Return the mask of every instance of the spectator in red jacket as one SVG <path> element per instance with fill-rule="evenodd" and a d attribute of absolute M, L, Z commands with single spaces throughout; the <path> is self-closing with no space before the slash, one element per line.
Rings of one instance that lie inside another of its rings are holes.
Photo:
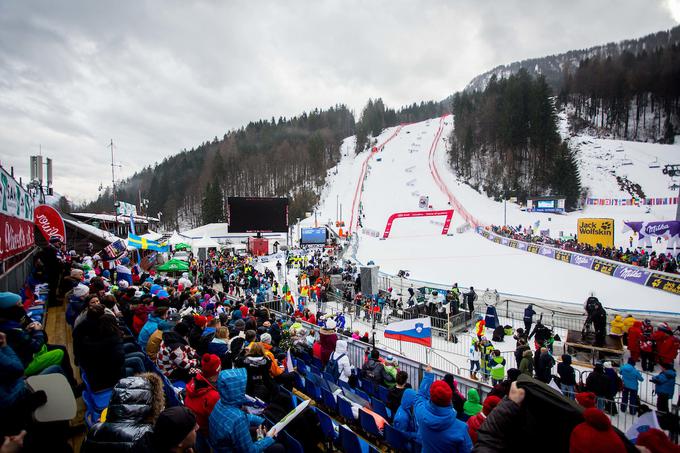
<path fill-rule="evenodd" d="M 481 426 L 493 409 L 502 401 L 498 396 L 490 395 L 484 400 L 482 412 L 478 413 L 478 414 L 471 417 L 467 420 L 468 432 L 473 443 L 473 444 L 477 444 L 477 431 Z"/>
<path fill-rule="evenodd" d="M 637 362 L 640 358 L 640 342 L 642 338 L 642 321 L 635 321 L 633 325 L 628 332 L 628 349 L 630 353 L 632 359 Z"/>
<path fill-rule="evenodd" d="M 186 386 L 186 392 L 185 405 L 194 413 L 199 429 L 196 443 L 199 451 L 209 451 L 208 441 L 209 435 L 209 418 L 215 405 L 219 401 L 220 396 L 215 386 L 221 367 L 221 359 L 217 356 L 213 354 L 204 354 L 201 363 L 201 373 L 197 374 Z M 200 447 L 205 445 L 206 449 Z"/>

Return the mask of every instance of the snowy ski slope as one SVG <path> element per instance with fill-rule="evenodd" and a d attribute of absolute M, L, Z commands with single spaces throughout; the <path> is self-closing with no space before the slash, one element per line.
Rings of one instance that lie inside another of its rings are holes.
<path fill-rule="evenodd" d="M 496 202 L 457 181 L 447 162 L 446 144 L 453 125 L 452 116 L 386 129 L 378 138 L 379 152 L 354 154 L 354 138 L 347 138 L 343 144 L 343 158 L 329 178 L 317 210 L 319 222 L 334 221 L 342 204 L 342 218 L 348 227 L 352 218 L 351 207 L 355 206 L 353 224 L 357 223 L 359 205 L 364 209 L 357 258 L 362 264 L 372 260 L 388 273 L 395 274 L 401 269 L 409 270 L 411 278 L 444 284 L 458 283 L 480 289 L 495 288 L 501 292 L 577 304 L 581 304 L 593 292 L 606 306 L 634 310 L 680 313 L 680 299 L 676 296 L 602 275 L 592 271 L 493 243 L 472 232 L 457 235 L 454 229 L 465 221 L 456 211 L 450 231 L 454 236 L 441 236 L 443 218 L 431 217 L 395 220 L 389 239 L 381 240 L 369 233 L 382 235 L 388 217 L 395 212 L 417 211 L 419 197 L 426 194 L 433 209 L 450 209 L 447 191 L 473 216 L 485 224 L 503 224 L 503 203 Z M 623 197 L 613 176 L 596 165 L 627 174 L 629 180 L 639 183 L 648 196 L 672 196 L 667 186 L 670 178 L 662 175 L 660 169 L 649 169 L 649 156 L 658 156 L 659 162 L 671 162 L 673 154 L 680 157 L 680 147 L 595 139 L 585 136 L 572 137 L 580 149 L 581 171 L 587 184 L 598 197 Z M 620 233 L 623 220 L 662 220 L 674 217 L 675 206 L 651 207 L 651 213 L 645 213 L 645 207 L 611 207 L 589 206 L 582 212 L 560 215 L 522 212 L 517 205 L 507 203 L 508 223 L 515 225 L 540 222 L 540 229 L 549 228 L 555 237 L 561 230 L 567 234 L 575 233 L 577 217 L 611 217 L 616 219 L 617 243 L 627 242 L 628 236 Z M 621 148 L 634 163 L 622 169 L 613 161 L 604 163 L 595 156 L 596 150 Z M 303 227 L 313 224 L 313 217 L 302 222 Z"/>

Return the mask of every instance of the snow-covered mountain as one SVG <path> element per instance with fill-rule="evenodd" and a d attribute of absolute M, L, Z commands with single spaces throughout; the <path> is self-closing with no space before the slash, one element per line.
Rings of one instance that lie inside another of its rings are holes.
<path fill-rule="evenodd" d="M 680 25 L 667 31 L 662 31 L 637 39 L 624 40 L 618 43 L 610 43 L 579 50 L 572 50 L 564 53 L 537 58 L 532 58 L 498 66 L 472 79 L 465 89 L 467 91 L 483 90 L 493 75 L 503 78 L 518 72 L 522 68 L 526 69 L 532 76 L 543 75 L 550 86 L 556 91 L 561 87 L 565 69 L 571 72 L 578 67 L 580 61 L 585 58 L 614 56 L 626 51 L 636 54 L 640 52 L 679 43 L 680 39 Z"/>

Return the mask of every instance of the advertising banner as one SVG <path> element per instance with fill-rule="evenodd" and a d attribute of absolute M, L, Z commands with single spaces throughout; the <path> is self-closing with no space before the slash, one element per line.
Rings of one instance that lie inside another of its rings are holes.
<path fill-rule="evenodd" d="M 4 260 L 22 252 L 28 249 L 34 245 L 34 223 L 4 214 L 0 214 L 0 260 Z"/>
<path fill-rule="evenodd" d="M 615 269 L 614 273 L 614 277 L 644 285 L 647 281 L 651 273 L 643 268 L 625 267 L 621 266 Z"/>
<path fill-rule="evenodd" d="M 4 260 L 26 250 L 34 245 L 34 227 L 33 220 L 35 201 L 23 187 L 4 169 L 0 168 L 0 259 Z"/>
<path fill-rule="evenodd" d="M 394 221 L 399 218 L 427 217 L 436 216 L 445 216 L 445 220 L 441 234 L 446 235 L 449 229 L 454 210 L 438 210 L 434 211 L 421 211 L 401 212 L 392 214 L 388 219 L 383 235 L 383 238 L 388 238 Z"/>
<path fill-rule="evenodd" d="M 641 267 L 616 262 L 568 251 L 561 250 L 548 246 L 511 239 L 506 242 L 501 240 L 501 236 L 478 227 L 476 231 L 481 235 L 489 240 L 499 244 L 503 243 L 510 247 L 528 251 L 536 254 L 588 269 L 610 276 L 633 283 L 654 288 L 675 294 L 680 294 L 680 277 L 652 271 Z"/>
<path fill-rule="evenodd" d="M 577 220 L 577 241 L 583 244 L 587 244 L 595 247 L 599 244 L 605 247 L 614 247 L 614 220 L 605 218 L 581 218 Z"/>
<path fill-rule="evenodd" d="M 592 257 L 578 254 L 572 254 L 571 260 L 571 264 L 591 269 L 593 264 L 594 259 Z"/>
<path fill-rule="evenodd" d="M 611 276 L 613 276 L 615 271 L 618 267 L 618 264 L 616 264 L 601 260 L 595 258 L 593 263 L 592 270 Z"/>
<path fill-rule="evenodd" d="M 35 223 L 46 241 L 49 241 L 51 236 L 56 236 L 60 238 L 62 242 L 66 242 L 66 237 L 64 221 L 59 212 L 49 205 L 40 205 L 35 208 L 34 215 Z"/>
<path fill-rule="evenodd" d="M 647 281 L 646 285 L 651 287 L 675 294 L 680 294 L 680 278 L 652 272 L 649 279 Z"/>

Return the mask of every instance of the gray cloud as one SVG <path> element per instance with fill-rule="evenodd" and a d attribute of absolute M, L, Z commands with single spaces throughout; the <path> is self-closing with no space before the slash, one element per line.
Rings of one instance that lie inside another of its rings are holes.
<path fill-rule="evenodd" d="M 382 97 L 388 105 L 398 106 L 415 101 L 443 98 L 464 86 L 472 77 L 499 64 L 639 36 L 675 25 L 670 0 L 546 1 L 467 2 L 463 1 L 290 1 L 284 2 L 142 1 L 94 2 L 85 0 L 60 2 L 8 0 L 0 3 L 0 162 L 27 177 L 29 157 L 42 145 L 44 154 L 55 159 L 56 190 L 78 200 L 94 198 L 98 184 L 110 180 L 108 141 L 113 137 L 123 178 L 174 153 L 257 119 L 291 115 L 344 102 L 359 113 L 368 97 Z"/>

